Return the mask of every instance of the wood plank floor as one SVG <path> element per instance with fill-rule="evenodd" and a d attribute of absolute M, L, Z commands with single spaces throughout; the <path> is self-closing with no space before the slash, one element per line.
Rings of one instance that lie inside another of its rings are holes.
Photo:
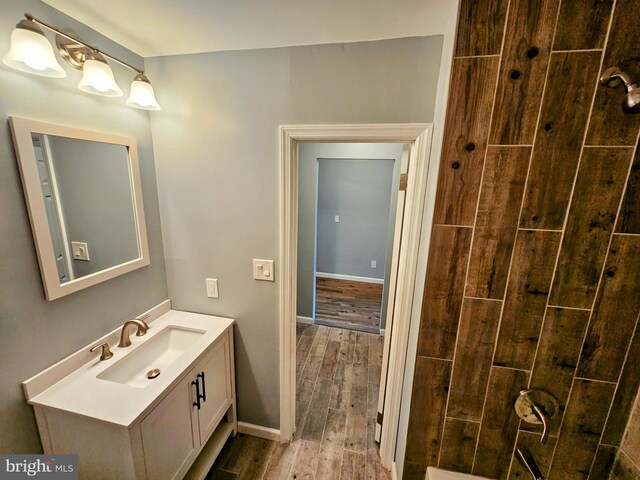
<path fill-rule="evenodd" d="M 206 480 L 282 480 L 286 479 L 307 480 L 391 480 L 390 473 L 380 465 L 378 447 L 374 440 L 375 423 L 382 356 L 383 338 L 378 335 L 322 326 L 297 324 L 297 361 L 296 433 L 292 443 L 284 444 L 240 434 L 228 441 L 208 475 Z"/>
<path fill-rule="evenodd" d="M 316 315 L 315 320 L 317 324 L 358 330 L 373 333 L 379 333 L 380 326 L 383 284 L 377 284 L 316 277 Z"/>

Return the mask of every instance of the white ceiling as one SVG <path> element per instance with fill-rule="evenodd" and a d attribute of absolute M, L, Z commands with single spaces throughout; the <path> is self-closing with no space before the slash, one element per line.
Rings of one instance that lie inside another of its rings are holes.
<path fill-rule="evenodd" d="M 93 0 L 42 0 L 48 4 L 103 34 L 143 57 L 147 57 L 204 52 L 374 40 L 443 34 L 447 28 L 453 0 L 112 0 L 100 2 Z"/>

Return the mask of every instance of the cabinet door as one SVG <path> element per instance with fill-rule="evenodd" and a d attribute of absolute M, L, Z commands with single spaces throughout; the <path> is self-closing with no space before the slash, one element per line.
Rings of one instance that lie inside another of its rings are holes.
<path fill-rule="evenodd" d="M 196 374 L 204 373 L 204 389 L 206 396 L 206 401 L 201 401 L 201 407 L 198 413 L 200 443 L 204 444 L 216 427 L 231 403 L 231 391 L 230 352 L 229 333 L 227 333 L 213 348 L 196 368 Z"/>
<path fill-rule="evenodd" d="M 198 425 L 192 424 L 192 406 L 193 400 L 191 392 L 192 388 L 191 384 L 196 371 L 192 371 L 189 375 L 168 394 L 162 401 L 141 423 L 141 430 L 147 477 L 150 480 L 176 479 L 179 474 L 183 474 L 183 468 L 199 445 L 199 441 L 196 429 Z"/>

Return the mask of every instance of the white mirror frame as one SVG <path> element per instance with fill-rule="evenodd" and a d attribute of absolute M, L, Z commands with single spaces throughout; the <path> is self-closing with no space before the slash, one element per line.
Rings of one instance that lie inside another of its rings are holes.
<path fill-rule="evenodd" d="M 50 301 L 78 291 L 148 265 L 150 261 L 138 161 L 136 140 L 132 138 L 102 133 L 19 118 L 10 117 L 10 124 L 31 226 L 46 297 Z M 46 212 L 32 140 L 32 133 L 52 135 L 126 146 L 128 150 L 129 168 L 140 258 L 61 284 L 59 279 L 50 230 Z"/>

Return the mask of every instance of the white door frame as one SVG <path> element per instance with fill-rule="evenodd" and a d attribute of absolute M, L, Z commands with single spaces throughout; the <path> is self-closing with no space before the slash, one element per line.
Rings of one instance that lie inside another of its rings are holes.
<path fill-rule="evenodd" d="M 280 441 L 287 442 L 292 441 L 295 425 L 296 371 L 295 355 L 296 321 L 298 201 L 298 154 L 297 143 L 302 141 L 372 143 L 407 143 L 411 144 L 408 178 L 394 313 L 393 333 L 390 348 L 384 418 L 380 447 L 382 464 L 390 470 L 394 458 L 397 436 L 412 305 L 417 272 L 420 238 L 427 188 L 433 125 L 429 123 L 416 124 L 317 125 L 290 125 L 280 126 L 280 248 L 281 270 L 279 286 L 280 304 Z"/>

